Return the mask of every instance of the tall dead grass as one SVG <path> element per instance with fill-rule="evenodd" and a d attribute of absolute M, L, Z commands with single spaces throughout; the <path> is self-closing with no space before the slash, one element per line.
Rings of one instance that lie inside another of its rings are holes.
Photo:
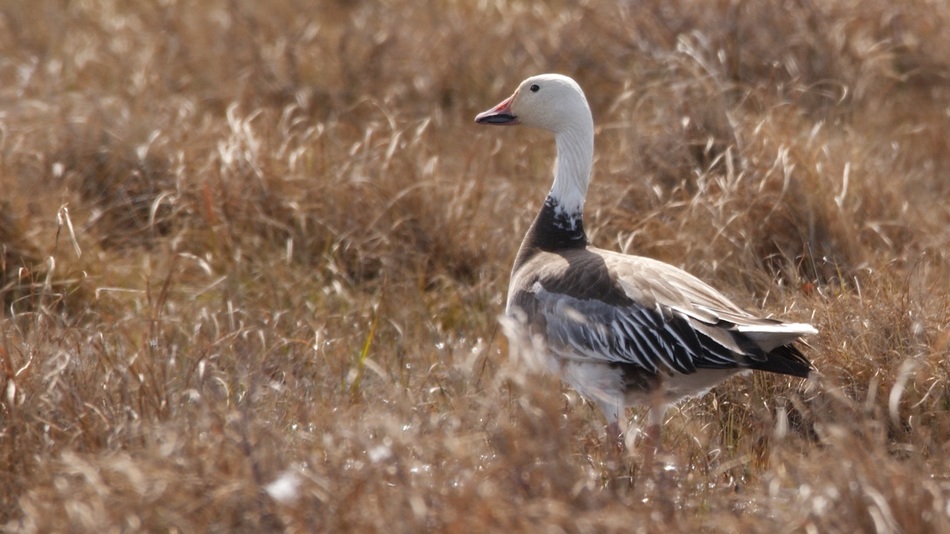
<path fill-rule="evenodd" d="M 0 7 L 0 375 L 3 379 L 0 433 L 0 520 L 8 531 L 312 531 L 381 530 L 748 531 L 779 530 L 940 532 L 948 530 L 950 298 L 947 120 L 947 6 L 938 2 L 588 2 L 541 5 L 512 2 L 271 2 L 60 2 L 49 0 Z M 597 120 L 597 163 L 586 216 L 596 244 L 671 261 L 713 282 L 746 306 L 819 326 L 808 353 L 824 375 L 817 385 L 768 376 L 736 379 L 672 412 L 664 431 L 669 469 L 653 480 L 641 475 L 636 459 L 612 456 L 598 414 L 553 377 L 528 373 L 513 359 L 498 326 L 511 258 L 548 185 L 554 143 L 538 132 L 476 130 L 471 118 L 531 73 L 570 73 L 585 87 Z"/>

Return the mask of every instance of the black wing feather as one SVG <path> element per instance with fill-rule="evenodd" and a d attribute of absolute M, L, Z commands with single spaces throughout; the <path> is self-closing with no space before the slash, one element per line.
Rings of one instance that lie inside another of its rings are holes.
<path fill-rule="evenodd" d="M 538 295 L 539 311 L 544 315 L 549 341 L 559 353 L 574 353 L 579 358 L 636 366 L 652 373 L 660 372 L 690 374 L 698 368 L 727 368 L 744 367 L 745 355 L 735 353 L 691 326 L 687 319 L 673 314 L 666 315 L 633 302 L 623 307 L 609 305 L 596 300 L 583 300 L 541 291 Z"/>

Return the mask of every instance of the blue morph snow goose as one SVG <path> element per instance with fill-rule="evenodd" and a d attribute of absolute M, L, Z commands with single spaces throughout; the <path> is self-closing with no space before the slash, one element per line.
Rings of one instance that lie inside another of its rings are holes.
<path fill-rule="evenodd" d="M 648 406 L 646 436 L 655 449 L 659 444 L 660 428 L 667 406 L 686 397 L 700 395 L 728 377 L 747 370 L 758 370 L 806 378 L 815 370 L 806 357 L 792 344 L 802 336 L 818 332 L 811 325 L 781 322 L 745 312 L 717 290 L 683 270 L 660 261 L 591 247 L 585 233 L 582 214 L 591 173 L 594 149 L 593 117 L 584 94 L 577 82 L 563 75 L 544 74 L 525 79 L 510 97 L 474 118 L 480 124 L 532 126 L 555 133 L 557 152 L 553 186 L 520 247 L 511 274 L 506 315 L 517 323 L 563 380 L 602 409 L 612 435 L 620 440 L 625 406 L 636 404 Z"/>

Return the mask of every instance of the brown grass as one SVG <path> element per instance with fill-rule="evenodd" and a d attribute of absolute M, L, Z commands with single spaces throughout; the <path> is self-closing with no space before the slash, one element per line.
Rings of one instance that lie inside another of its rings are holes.
<path fill-rule="evenodd" d="M 948 4 L 937 2 L 625 2 L 594 0 L 579 3 L 425 2 L 71 2 L 44 0 L 0 7 L 0 342 L 0 523 L 7 531 L 331 531 L 697 531 L 944 532 L 950 529 L 950 181 Z M 541 132 L 476 128 L 472 116 L 503 98 L 524 76 L 545 71 L 570 73 L 584 86 L 596 116 L 598 153 L 587 218 L 595 243 L 683 265 L 753 309 L 815 324 L 821 331 L 807 351 L 825 376 L 819 385 L 761 375 L 735 379 L 671 412 L 664 436 L 671 469 L 654 482 L 639 473 L 636 452 L 621 461 L 611 455 L 599 414 L 553 377 L 533 374 L 511 359 L 499 325 L 511 259 L 548 185 L 554 143 Z"/>

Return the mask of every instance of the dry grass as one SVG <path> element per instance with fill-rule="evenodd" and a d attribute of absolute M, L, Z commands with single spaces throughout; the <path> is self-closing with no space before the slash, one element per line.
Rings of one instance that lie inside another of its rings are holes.
<path fill-rule="evenodd" d="M 599 0 L 548 6 L 511 2 L 224 2 L 69 2 L 43 0 L 0 7 L 0 321 L 0 524 L 10 531 L 631 531 L 946 532 L 950 527 L 950 161 L 948 4 L 937 2 L 623 2 Z M 595 243 L 668 260 L 709 280 L 749 307 L 818 325 L 808 353 L 826 376 L 818 386 L 763 375 L 736 379 L 672 412 L 664 435 L 672 469 L 654 483 L 639 475 L 635 456 L 620 462 L 609 454 L 599 414 L 551 377 L 529 374 L 511 360 L 498 322 L 513 254 L 548 185 L 553 143 L 540 132 L 475 128 L 471 118 L 506 95 L 523 76 L 545 71 L 570 73 L 586 88 L 598 125 L 598 157 L 587 217 Z"/>

